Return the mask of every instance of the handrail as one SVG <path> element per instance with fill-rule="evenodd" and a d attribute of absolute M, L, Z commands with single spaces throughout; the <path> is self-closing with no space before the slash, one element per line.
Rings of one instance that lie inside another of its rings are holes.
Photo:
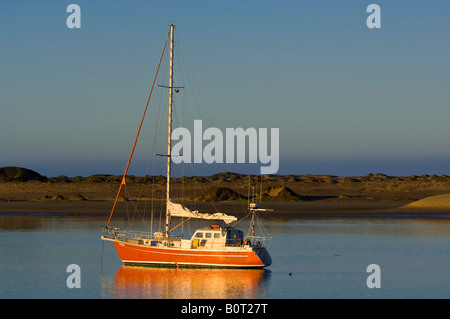
<path fill-rule="evenodd" d="M 134 239 L 151 240 L 169 243 L 171 242 L 180 240 L 186 238 L 177 237 L 167 238 L 163 237 L 161 238 L 157 238 L 148 232 L 142 231 L 133 231 L 123 230 L 116 228 L 108 228 L 107 232 L 112 240 L 113 239 L 122 241 L 126 241 Z M 237 241 L 237 239 L 227 239 L 224 244 L 225 247 L 234 247 L 236 248 L 248 246 L 248 244 L 244 244 L 244 242 L 249 241 L 251 247 L 256 246 L 261 247 L 265 246 L 263 242 L 269 241 L 269 244 L 272 240 L 272 237 L 256 236 L 244 236 L 242 241 Z M 190 237 L 187 239 L 191 239 Z M 257 245 L 255 241 L 258 243 Z"/>
<path fill-rule="evenodd" d="M 244 236 L 244 240 L 247 239 L 251 238 L 255 240 L 256 239 L 271 240 L 273 239 L 273 237 L 263 236 L 255 236 L 249 235 L 251 236 Z"/>

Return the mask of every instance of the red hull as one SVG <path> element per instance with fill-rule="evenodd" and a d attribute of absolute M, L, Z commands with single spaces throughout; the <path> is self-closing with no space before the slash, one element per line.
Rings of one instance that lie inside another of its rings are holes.
<path fill-rule="evenodd" d="M 182 267 L 221 267 L 244 268 L 262 268 L 271 264 L 271 259 L 264 247 L 256 251 L 252 250 L 224 250 L 222 251 L 216 250 L 164 248 L 132 244 L 120 241 L 114 241 L 114 244 L 121 260 L 126 264 L 159 265 Z"/>

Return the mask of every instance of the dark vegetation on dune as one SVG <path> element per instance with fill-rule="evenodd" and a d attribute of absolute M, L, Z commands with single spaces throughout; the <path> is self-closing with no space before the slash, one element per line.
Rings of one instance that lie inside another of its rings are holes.
<path fill-rule="evenodd" d="M 11 181 L 23 182 L 32 180 L 41 181 L 45 181 L 48 179 L 47 178 L 32 170 L 24 168 L 18 167 L 13 167 L 9 166 L 7 167 L 0 167 L 0 182 L 13 182 Z"/>

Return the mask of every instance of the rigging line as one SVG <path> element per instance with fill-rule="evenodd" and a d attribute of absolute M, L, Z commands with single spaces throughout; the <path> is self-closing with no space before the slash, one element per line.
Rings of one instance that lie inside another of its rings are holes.
<path fill-rule="evenodd" d="M 147 205 L 146 192 L 144 192 L 144 185 L 146 189 L 147 188 L 147 184 L 145 176 L 141 183 L 140 194 L 140 198 L 143 199 L 143 205 L 144 207 L 139 209 L 142 211 L 142 215 L 138 209 L 139 201 L 138 204 L 136 206 L 136 212 L 144 223 L 146 223 L 145 220 L 147 209 Z M 147 173 L 149 171 L 148 167 L 147 169 Z"/>
<path fill-rule="evenodd" d="M 153 174 L 152 179 L 152 183 L 151 200 L 151 210 L 150 227 L 150 233 L 153 234 L 153 227 L 154 201 L 155 186 L 154 179 L 155 177 Z M 154 160 L 152 159 L 151 163 L 152 167 L 152 171 L 153 173 L 154 175 L 154 170 L 155 164 Z"/>
<path fill-rule="evenodd" d="M 151 156 L 149 161 L 146 161 L 147 163 L 145 171 L 145 176 L 141 179 L 138 195 L 137 199 L 138 198 L 143 199 L 143 203 L 140 203 L 142 202 L 138 200 L 138 202 L 135 206 L 136 213 L 141 219 L 144 223 L 146 223 L 145 219 L 147 216 L 146 217 L 146 213 L 148 210 L 148 195 L 149 176 L 153 170 L 151 169 L 153 155 Z"/>
<path fill-rule="evenodd" d="M 206 192 L 207 190 L 206 186 L 202 185 L 203 183 L 204 182 L 200 181 L 195 180 L 194 182 L 196 186 L 200 186 L 199 187 L 202 192 Z M 193 176 L 203 178 L 203 176 L 199 175 L 199 173 L 195 166 L 191 164 L 190 169 L 193 174 Z M 210 204 L 216 213 L 220 212 L 219 211 L 216 204 L 213 202 L 208 203 Z"/>
<path fill-rule="evenodd" d="M 163 96 L 163 90 L 160 90 L 159 97 L 158 102 L 159 100 L 159 103 L 156 109 L 156 116 L 154 117 L 155 121 L 153 139 L 152 149 L 151 154 L 154 154 L 156 153 L 156 149 L 158 140 L 161 135 L 161 131 L 162 127 L 160 117 L 166 113 L 162 112 Z M 165 66 L 167 61 L 167 56 L 166 54 L 165 59 L 163 64 L 163 68 L 162 72 L 163 76 L 162 82 L 166 81 L 165 80 L 165 76 L 166 70 Z M 154 159 L 153 155 L 152 155 L 152 160 L 154 164 Z"/>
<path fill-rule="evenodd" d="M 185 68 L 186 72 L 187 79 L 189 83 L 192 93 L 193 98 L 198 112 L 200 114 L 202 113 L 199 106 L 201 106 L 208 119 L 211 126 L 214 124 L 210 116 L 202 95 L 191 68 L 188 57 L 186 52 L 183 48 L 179 35 L 176 40 L 179 45 L 177 45 L 181 48 L 180 53 L 180 60 Z M 197 101 L 196 94 L 198 94 L 202 105 Z M 194 92 L 194 88 L 195 90 L 197 92 Z"/>
<path fill-rule="evenodd" d="M 171 32 L 169 32 L 166 39 L 156 72 L 153 82 L 142 118 L 138 129 L 132 149 L 128 160 L 127 164 L 119 189 L 118 193 L 114 202 L 114 204 L 109 218 L 106 227 L 108 226 L 111 220 L 115 207 L 117 203 L 122 186 L 125 184 L 125 178 L 132 158 L 136 145 L 145 116 L 153 90 L 156 80 L 161 63 L 162 59 L 163 58 L 166 46 L 170 33 Z"/>
<path fill-rule="evenodd" d="M 185 76 L 185 72 L 188 79 L 189 76 L 186 71 L 187 69 L 184 60 L 182 46 L 177 36 L 176 41 L 177 45 L 175 46 L 176 54 L 181 58 L 176 61 L 178 61 L 179 71 L 178 73 L 180 77 L 182 87 L 184 88 L 186 83 Z M 181 107 L 179 107 L 175 113 L 177 123 L 182 127 L 184 127 L 184 121 L 187 120 L 186 114 L 187 110 L 187 106 L 188 104 L 186 100 L 186 90 L 182 90 L 182 92 L 179 99 L 182 100 L 180 103 Z M 186 166 L 184 160 L 179 167 L 181 174 L 182 179 L 181 182 L 181 204 L 184 204 L 185 200 L 185 185 L 186 181 L 185 176 L 185 172 Z M 190 88 L 192 91 L 192 86 Z"/>
<path fill-rule="evenodd" d="M 186 72 L 186 77 L 189 83 L 189 86 L 191 90 L 195 105 L 199 114 L 201 114 L 201 108 L 203 108 L 205 114 L 210 125 L 214 126 L 211 118 L 202 96 L 199 88 L 197 84 L 193 73 L 191 69 L 187 55 L 184 50 L 180 50 L 180 60 L 184 68 Z M 177 43 L 180 43 L 177 47 L 184 48 L 181 44 L 178 36 Z M 238 189 L 235 181 L 231 181 L 233 185 L 236 190 Z M 200 98 L 201 104 L 198 102 L 196 95 L 197 93 Z M 241 204 L 241 208 L 245 211 L 245 206 L 243 202 Z M 217 208 L 213 203 L 213 207 L 216 212 L 218 212 Z M 237 210 L 235 206 L 233 206 L 234 213 L 236 214 Z M 203 190 L 206 189 L 202 186 Z M 196 92 L 193 92 L 195 88 Z"/>
<path fill-rule="evenodd" d="M 155 157 L 152 155 L 156 153 L 156 148 L 158 147 L 157 142 L 161 134 L 162 125 L 159 124 L 163 121 L 160 118 L 166 113 L 162 111 L 163 97 L 166 97 L 163 90 L 159 90 L 159 103 L 156 109 L 156 114 L 154 117 L 155 123 L 154 128 L 152 150 L 151 152 L 152 156 L 151 158 L 153 175 L 152 173 L 152 194 L 151 211 L 152 209 L 151 218 L 151 231 L 153 234 L 153 220 L 154 214 L 157 210 L 155 199 L 158 195 L 160 191 L 160 182 L 155 182 L 156 175 L 156 164 Z M 165 55 L 160 74 L 162 74 L 162 79 L 160 79 L 163 84 L 165 82 L 167 66 L 168 55 Z M 160 231 L 161 227 L 162 219 L 161 207 L 158 208 L 159 218 L 159 223 L 157 227 Z"/>
<path fill-rule="evenodd" d="M 130 231 L 132 230 L 132 226 L 135 220 L 136 216 L 138 216 L 141 220 L 144 225 L 148 226 L 148 224 L 145 219 L 145 212 L 144 210 L 144 214 L 141 214 L 138 208 L 139 202 L 141 202 L 137 199 L 133 199 L 131 198 L 131 194 L 129 190 L 125 185 L 126 194 L 127 196 L 125 197 L 127 208 L 127 215 L 128 213 L 128 201 L 134 208 L 132 216 L 131 223 L 129 222 Z M 145 199 L 144 202 L 146 202 Z"/>
<path fill-rule="evenodd" d="M 233 227 L 237 226 L 239 224 L 250 216 L 251 216 L 251 213 L 250 212 L 248 213 L 242 218 L 237 220 L 233 225 Z"/>
<path fill-rule="evenodd" d="M 127 196 L 127 186 L 125 183 L 124 188 L 124 193 L 125 193 L 124 197 L 124 201 L 126 210 L 126 214 L 128 223 L 128 230 L 131 231 L 132 227 L 132 220 L 130 224 L 130 219 L 128 203 Z"/>
<path fill-rule="evenodd" d="M 199 115 L 202 114 L 202 108 L 206 116 L 209 124 L 213 126 L 213 122 L 211 118 L 207 109 L 199 88 L 189 63 L 189 60 L 185 51 L 178 36 L 175 40 L 177 43 L 176 49 L 179 54 L 180 59 L 177 61 L 180 61 L 180 73 L 182 80 L 183 86 L 185 81 L 184 72 L 185 71 L 186 76 L 193 99 L 193 101 Z M 195 176 L 199 176 L 197 169 L 191 165 L 191 169 Z M 219 212 L 217 207 L 213 202 L 212 204 L 213 209 L 217 212 Z M 203 185 L 199 185 L 201 190 L 205 191 L 207 189 Z M 200 98 L 200 104 L 197 98 L 197 94 Z"/>
<path fill-rule="evenodd" d="M 196 107 L 198 112 L 201 113 L 200 107 L 202 107 L 206 115 L 210 125 L 215 126 L 210 116 L 204 100 L 191 68 L 187 54 L 183 48 L 178 36 L 176 40 L 180 45 L 176 46 L 181 48 L 179 56 L 180 56 L 180 60 L 186 70 L 187 79 L 193 95 L 194 103 Z M 240 200 L 241 209 L 245 210 L 246 209 L 244 201 Z M 235 181 L 231 181 L 236 190 L 238 189 Z M 197 99 L 196 94 L 200 97 L 201 106 Z M 237 208 L 233 206 L 234 212 L 237 213 Z M 215 210 L 217 211 L 217 208 L 213 205 Z"/>

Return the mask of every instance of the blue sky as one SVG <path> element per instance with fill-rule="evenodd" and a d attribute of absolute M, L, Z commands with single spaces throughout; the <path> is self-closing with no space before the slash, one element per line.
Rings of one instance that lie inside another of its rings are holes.
<path fill-rule="evenodd" d="M 280 128 L 280 174 L 309 174 L 362 175 L 381 172 L 392 175 L 450 174 L 450 19 L 450 3 L 446 1 L 130 1 L 56 1 L 2 1 L 0 5 L 0 166 L 10 165 L 27 167 L 47 176 L 85 176 L 97 173 L 122 174 L 148 94 L 169 25 L 175 22 L 177 35 L 203 101 L 215 127 L 255 127 Z M 81 9 L 81 29 L 70 29 L 66 27 L 67 5 L 77 3 Z M 368 29 L 366 8 L 371 2 L 381 6 L 381 29 Z M 204 167 L 198 174 L 227 170 L 245 172 L 248 168 L 229 164 Z M 137 163 L 144 161 L 145 155 L 136 155 Z M 190 85 L 178 75 L 179 84 Z M 185 116 L 186 127 L 191 119 Z M 138 169 L 132 172 L 143 176 Z"/>

